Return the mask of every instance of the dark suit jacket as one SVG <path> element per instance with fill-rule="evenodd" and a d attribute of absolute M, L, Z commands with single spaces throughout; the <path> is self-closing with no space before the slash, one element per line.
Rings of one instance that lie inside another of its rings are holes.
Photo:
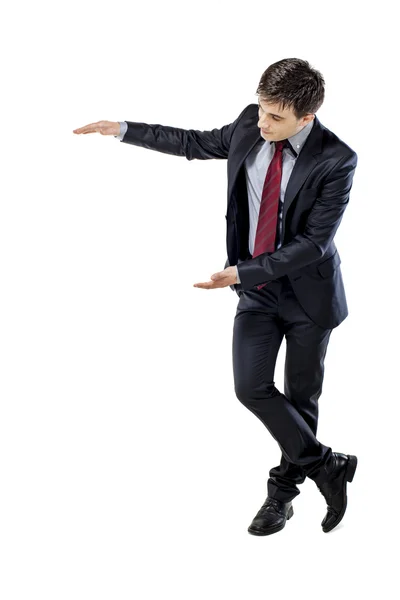
<path fill-rule="evenodd" d="M 349 315 L 340 266 L 341 260 L 333 240 L 349 200 L 349 195 L 357 162 L 357 154 L 331 131 L 322 125 L 315 115 L 313 127 L 298 157 L 288 182 L 284 200 L 283 217 L 282 246 L 273 253 L 264 253 L 255 258 L 250 257 L 248 245 L 249 225 L 248 201 L 244 167 L 245 159 L 261 136 L 258 126 L 258 104 L 249 104 L 233 123 L 209 131 L 187 130 L 156 124 L 139 123 L 127 121 L 128 127 L 123 142 L 178 156 L 185 156 L 187 160 L 200 159 L 227 159 L 228 186 L 226 219 L 227 223 L 227 260 L 224 267 L 237 265 L 241 283 L 229 286 L 240 295 L 243 291 L 254 289 L 256 285 L 287 275 L 292 285 L 297 298 L 305 311 L 314 322 L 324 328 L 335 328 Z"/>

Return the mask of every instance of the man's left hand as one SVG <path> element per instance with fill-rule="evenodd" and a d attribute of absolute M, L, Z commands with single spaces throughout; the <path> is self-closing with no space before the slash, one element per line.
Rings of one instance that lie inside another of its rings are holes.
<path fill-rule="evenodd" d="M 237 283 L 237 273 L 236 266 L 230 266 L 221 272 L 216 273 L 211 276 L 211 281 L 202 283 L 198 283 L 194 284 L 194 288 L 195 287 L 206 289 L 210 289 L 221 288 L 229 286 Z"/>

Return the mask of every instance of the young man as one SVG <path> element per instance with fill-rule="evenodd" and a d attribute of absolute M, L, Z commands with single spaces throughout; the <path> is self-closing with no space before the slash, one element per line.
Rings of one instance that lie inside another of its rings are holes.
<path fill-rule="evenodd" d="M 268 496 L 248 529 L 254 535 L 268 535 L 281 530 L 293 515 L 292 499 L 300 493 L 298 486 L 307 476 L 315 482 L 327 502 L 327 512 L 322 522 L 323 532 L 331 531 L 343 518 L 347 503 L 347 482 L 352 482 L 357 464 L 357 457 L 336 452 L 317 441 L 318 399 L 322 392 L 324 361 L 331 332 L 347 317 L 348 312 L 340 265 L 341 260 L 333 240 L 347 206 L 357 161 L 357 154 L 319 121 L 315 114 L 324 101 L 324 79 L 307 61 L 293 58 L 279 61 L 269 66 L 262 76 L 257 89 L 258 104 L 249 104 L 233 123 L 211 131 L 187 130 L 145 123 L 100 121 L 75 130 L 76 134 L 97 132 L 118 137 L 122 142 L 192 159 L 228 159 L 227 250 L 228 258 L 223 271 L 213 274 L 209 282 L 194 284 L 197 288 L 210 289 L 230 286 L 239 296 L 233 334 L 233 361 L 235 392 L 239 400 L 260 419 L 280 446 L 282 453 L 280 464 L 269 471 Z M 284 335 L 287 343 L 283 394 L 274 385 L 275 363 Z"/>

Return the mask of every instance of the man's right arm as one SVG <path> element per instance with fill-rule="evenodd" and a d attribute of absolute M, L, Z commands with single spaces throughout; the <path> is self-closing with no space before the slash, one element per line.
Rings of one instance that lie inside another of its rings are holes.
<path fill-rule="evenodd" d="M 157 124 L 151 124 L 127 121 L 119 122 L 121 127 L 120 135 L 116 136 L 120 141 L 153 150 L 178 156 L 185 156 L 187 160 L 200 159 L 227 159 L 233 132 L 236 126 L 248 107 L 245 107 L 236 120 L 220 129 L 216 128 L 210 131 L 188 130 Z"/>

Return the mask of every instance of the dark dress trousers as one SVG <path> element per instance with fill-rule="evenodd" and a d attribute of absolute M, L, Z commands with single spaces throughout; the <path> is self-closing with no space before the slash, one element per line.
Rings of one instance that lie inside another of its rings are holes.
<path fill-rule="evenodd" d="M 326 474 L 324 468 L 333 450 L 316 439 L 318 416 L 318 399 L 322 391 L 324 360 L 331 331 L 347 317 L 348 311 L 340 266 L 341 259 L 333 240 L 348 203 L 358 155 L 314 116 L 314 124 L 297 158 L 286 188 L 283 207 L 281 247 L 273 253 L 265 253 L 253 258 L 249 251 L 249 212 L 244 160 L 260 139 L 257 104 L 250 104 L 240 114 L 235 121 L 218 129 L 208 131 L 186 130 L 168 126 L 127 121 L 128 127 L 123 142 L 157 151 L 193 159 L 227 159 L 228 188 L 226 217 L 227 223 L 227 259 L 224 267 L 238 265 L 240 283 L 229 286 L 240 296 L 234 323 L 232 352 L 235 392 L 239 400 L 260 419 L 280 446 L 282 452 L 281 463 L 270 471 L 267 494 L 287 503 L 299 493 L 297 486 L 308 476 L 320 484 Z M 286 354 L 283 394 L 274 385 L 275 362 L 284 335 L 286 339 Z M 259 291 L 256 286 L 265 282 L 269 283 Z"/>

